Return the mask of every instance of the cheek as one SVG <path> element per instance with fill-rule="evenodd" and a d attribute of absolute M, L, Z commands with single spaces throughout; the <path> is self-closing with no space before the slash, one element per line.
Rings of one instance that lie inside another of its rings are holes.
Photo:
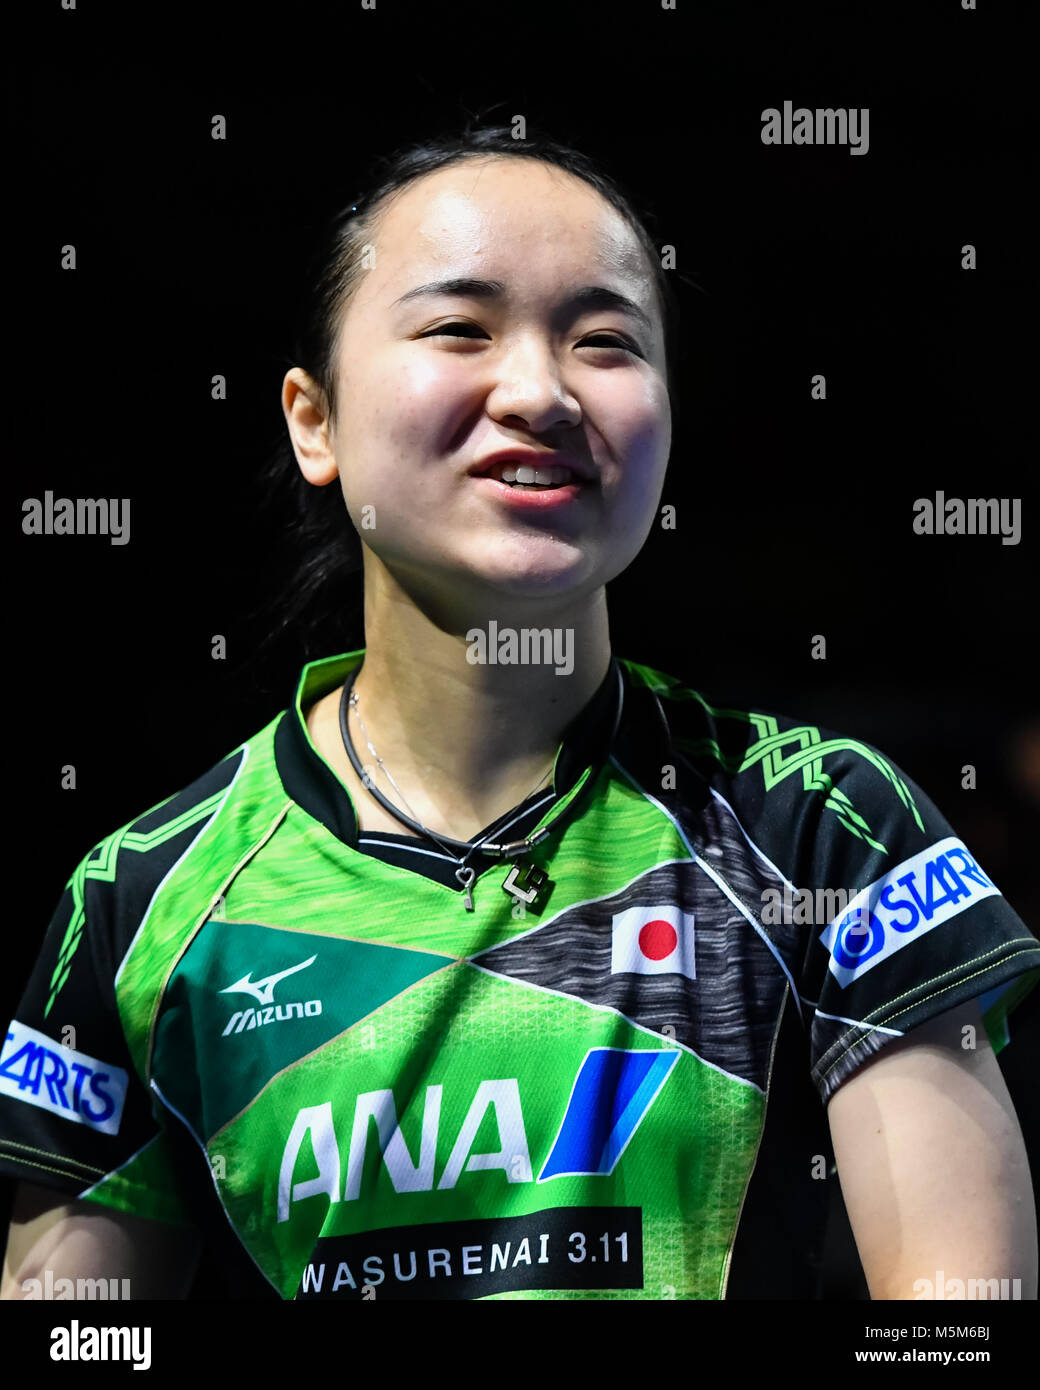
<path fill-rule="evenodd" d="M 352 517 L 363 504 L 383 505 L 393 511 L 413 509 L 429 483 L 434 483 L 438 464 L 443 468 L 445 450 L 450 446 L 464 392 L 456 363 L 428 359 L 407 361 L 374 359 L 366 372 L 355 374 L 348 390 L 343 393 L 342 422 L 337 451 L 343 493 Z"/>
<path fill-rule="evenodd" d="M 407 444 L 418 461 L 435 447 L 445 420 L 449 419 L 465 393 L 465 375 L 462 364 L 447 354 L 431 353 L 427 355 L 388 356 L 373 359 L 368 370 L 356 379 L 352 416 L 358 426 L 354 437 L 364 439 L 368 448 L 393 450 Z"/>
<path fill-rule="evenodd" d="M 667 401 L 649 401 L 643 395 L 619 425 L 621 441 L 616 454 L 619 469 L 615 494 L 615 515 L 618 528 L 627 531 L 637 531 L 645 526 L 647 516 L 654 512 L 660 495 L 667 465 L 671 439 L 670 415 Z"/>

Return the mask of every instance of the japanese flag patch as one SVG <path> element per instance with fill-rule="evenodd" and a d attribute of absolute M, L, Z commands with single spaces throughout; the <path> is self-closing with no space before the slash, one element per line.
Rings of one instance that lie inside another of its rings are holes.
<path fill-rule="evenodd" d="M 673 905 L 655 905 L 630 908 L 612 917 L 611 974 L 634 973 L 648 975 L 681 974 L 695 980 L 695 945 L 694 916 Z"/>

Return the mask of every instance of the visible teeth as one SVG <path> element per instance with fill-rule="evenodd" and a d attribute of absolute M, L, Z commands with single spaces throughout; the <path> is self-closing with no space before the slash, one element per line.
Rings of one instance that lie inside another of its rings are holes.
<path fill-rule="evenodd" d="M 499 478 L 504 484 L 524 486 L 560 486 L 570 483 L 573 479 L 572 471 L 567 466 L 557 465 L 539 468 L 529 465 L 505 465 L 493 472 L 492 476 Z"/>

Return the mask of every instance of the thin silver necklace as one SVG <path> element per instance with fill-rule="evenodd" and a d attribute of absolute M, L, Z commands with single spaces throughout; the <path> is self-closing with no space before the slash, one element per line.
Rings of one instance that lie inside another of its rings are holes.
<path fill-rule="evenodd" d="M 442 848 L 458 865 L 454 875 L 465 891 L 464 906 L 467 911 L 473 912 L 472 884 L 476 876 L 475 871 L 466 861 L 479 849 L 502 858 L 514 859 L 526 853 L 548 835 L 548 827 L 517 842 L 494 844 L 488 842 L 493 831 L 473 842 L 455 841 L 469 846 L 461 857 L 421 821 L 372 743 L 360 714 L 358 694 L 351 688 L 347 703 L 353 710 L 370 753 L 410 813 L 411 819 L 403 814 L 376 787 L 357 757 L 348 729 L 343 699 L 340 708 L 341 730 L 346 751 L 364 786 L 383 807 L 409 828 L 417 830 Z M 548 877 L 544 872 L 529 864 L 521 865 L 514 864 L 502 886 L 518 902 L 534 905 Z M 530 799 L 555 768 L 555 756 L 553 762 L 520 804 Z M 344 696 L 349 688 L 344 685 Z"/>

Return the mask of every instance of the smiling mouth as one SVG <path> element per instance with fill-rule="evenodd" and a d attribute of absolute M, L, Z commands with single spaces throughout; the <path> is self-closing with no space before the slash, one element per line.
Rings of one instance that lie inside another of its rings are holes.
<path fill-rule="evenodd" d="M 484 475 L 520 491 L 549 490 L 575 484 L 580 484 L 583 480 L 569 467 L 562 465 L 554 465 L 544 468 L 536 468 L 532 466 L 504 463 L 495 466 Z"/>

